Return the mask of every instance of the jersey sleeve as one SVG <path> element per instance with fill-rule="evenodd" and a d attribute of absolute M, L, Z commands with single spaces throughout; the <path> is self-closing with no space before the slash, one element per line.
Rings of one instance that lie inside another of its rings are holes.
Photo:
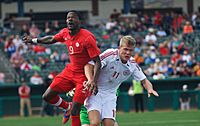
<path fill-rule="evenodd" d="M 64 29 L 62 30 L 58 33 L 55 35 L 54 34 L 54 39 L 59 42 L 65 42 L 63 35 L 64 37 Z"/>
<path fill-rule="evenodd" d="M 99 55 L 100 54 L 100 50 L 97 46 L 96 40 L 94 36 L 91 35 L 87 37 L 85 41 L 85 45 L 88 53 L 91 59 L 92 58 L 93 58 Z"/>
<path fill-rule="evenodd" d="M 132 74 L 132 76 L 135 80 L 140 81 L 145 79 L 146 77 L 142 70 L 138 65 L 139 64 L 135 63 L 133 65 L 133 70 L 134 70 Z"/>

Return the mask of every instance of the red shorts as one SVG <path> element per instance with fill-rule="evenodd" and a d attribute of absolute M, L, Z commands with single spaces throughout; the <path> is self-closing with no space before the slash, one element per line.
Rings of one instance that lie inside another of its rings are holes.
<path fill-rule="evenodd" d="M 87 93 L 83 91 L 83 82 L 87 80 L 85 74 L 83 73 L 79 73 L 73 72 L 66 66 L 64 70 L 54 78 L 53 82 L 51 83 L 50 88 L 55 91 L 60 93 L 64 93 L 68 92 L 74 88 L 76 88 L 75 93 L 73 98 L 73 102 L 77 102 L 83 104 L 85 99 L 86 99 L 87 95 Z"/>

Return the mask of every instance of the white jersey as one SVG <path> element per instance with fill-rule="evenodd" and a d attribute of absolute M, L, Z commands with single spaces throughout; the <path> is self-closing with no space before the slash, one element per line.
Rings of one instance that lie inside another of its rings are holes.
<path fill-rule="evenodd" d="M 99 93 L 109 93 L 116 94 L 116 91 L 117 89 L 123 81 L 127 80 L 130 77 L 134 78 L 133 79 L 141 81 L 142 80 L 146 78 L 146 77 L 142 71 L 142 70 L 137 64 L 134 60 L 135 59 L 131 57 L 126 64 L 123 64 L 120 59 L 119 54 L 119 50 L 117 49 L 109 49 L 100 54 L 100 55 L 102 67 L 99 77 L 97 82 L 98 88 Z"/>

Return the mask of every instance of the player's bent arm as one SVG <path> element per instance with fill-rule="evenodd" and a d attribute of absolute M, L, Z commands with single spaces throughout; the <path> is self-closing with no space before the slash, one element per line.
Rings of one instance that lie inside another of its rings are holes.
<path fill-rule="evenodd" d="M 84 67 L 85 74 L 88 81 L 94 80 L 93 79 L 94 69 L 94 65 L 88 64 L 87 63 Z"/>
<path fill-rule="evenodd" d="M 96 57 L 95 57 L 92 59 L 95 63 L 94 68 L 94 72 L 93 81 L 96 83 L 98 79 L 100 73 L 101 67 L 101 61 L 99 56 L 98 56 Z"/>
<path fill-rule="evenodd" d="M 57 42 L 54 38 L 54 36 L 47 36 L 40 38 L 35 38 L 37 39 L 37 43 L 46 44 L 52 44 Z M 33 42 L 33 39 L 32 40 Z"/>
<path fill-rule="evenodd" d="M 30 38 L 30 36 L 25 36 L 23 39 L 24 43 L 31 43 L 35 44 L 39 43 L 44 44 L 52 44 L 57 42 L 58 41 L 54 39 L 54 36 L 47 36 L 39 38 Z"/>

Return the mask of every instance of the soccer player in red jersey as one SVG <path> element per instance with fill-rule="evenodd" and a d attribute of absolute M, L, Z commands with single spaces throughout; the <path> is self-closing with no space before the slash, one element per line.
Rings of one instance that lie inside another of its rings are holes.
<path fill-rule="evenodd" d="M 30 38 L 29 36 L 25 36 L 22 40 L 26 43 L 31 43 L 35 44 L 39 43 L 44 44 L 52 44 L 57 42 L 61 42 L 67 45 L 70 61 L 70 62 L 61 73 L 57 75 L 49 87 L 42 96 L 44 100 L 56 106 L 58 106 L 66 110 L 63 119 L 63 123 L 65 123 L 69 120 L 70 114 L 72 121 L 72 126 L 80 126 L 80 120 L 79 115 L 81 106 L 84 102 L 87 96 L 88 92 L 84 90 L 83 82 L 86 81 L 86 77 L 84 73 L 84 66 L 91 60 L 95 61 L 95 73 L 94 71 L 95 76 L 91 82 L 90 91 L 93 93 L 97 93 L 97 87 L 96 82 L 98 78 L 100 72 L 101 64 L 99 56 L 100 52 L 99 48 L 97 46 L 95 37 L 92 33 L 87 30 L 80 27 L 80 17 L 78 11 L 72 10 L 67 12 L 66 22 L 67 24 L 67 28 L 62 29 L 60 32 L 53 36 L 47 36 L 40 38 Z M 75 87 L 76 89 L 72 103 L 72 105 L 63 100 L 58 94 L 61 93 L 68 92 Z"/>

